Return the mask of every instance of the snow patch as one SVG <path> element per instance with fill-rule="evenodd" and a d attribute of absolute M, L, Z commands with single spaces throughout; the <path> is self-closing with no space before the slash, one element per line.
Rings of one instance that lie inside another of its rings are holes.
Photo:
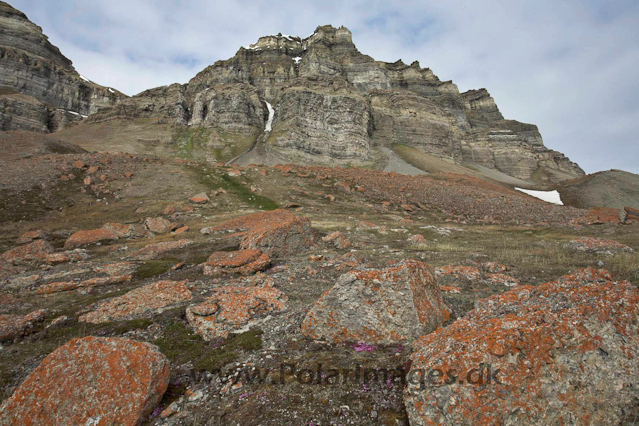
<path fill-rule="evenodd" d="M 90 82 L 90 80 L 85 77 L 84 76 L 80 74 L 80 78 L 86 82 Z"/>
<path fill-rule="evenodd" d="M 294 57 L 293 60 L 295 63 L 295 64 L 299 64 L 302 59 L 301 57 Z"/>
<path fill-rule="evenodd" d="M 272 124 L 274 117 L 274 113 L 275 113 L 274 109 L 270 103 L 266 101 L 265 100 L 269 114 L 269 116 L 265 126 L 265 132 L 270 132 L 272 129 Z"/>
<path fill-rule="evenodd" d="M 113 89 L 112 88 L 108 88 L 109 92 L 111 93 L 115 93 Z"/>
<path fill-rule="evenodd" d="M 563 205 L 559 192 L 557 190 L 551 191 L 544 191 L 528 190 L 519 188 L 515 188 L 515 190 L 525 193 L 531 196 L 553 204 Z"/>

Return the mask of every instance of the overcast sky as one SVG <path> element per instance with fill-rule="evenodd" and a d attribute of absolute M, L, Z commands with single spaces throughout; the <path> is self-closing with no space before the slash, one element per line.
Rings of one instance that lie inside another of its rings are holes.
<path fill-rule="evenodd" d="M 345 0 L 304 1 L 118 0 L 9 0 L 10 4 L 26 13 L 73 62 L 79 72 L 94 81 L 132 95 L 149 88 L 176 82 L 185 83 L 200 70 L 218 60 L 232 57 L 240 46 L 254 43 L 260 36 L 281 33 L 306 37 L 319 25 L 348 26 L 359 50 L 377 59 L 392 62 L 401 59 L 407 63 L 417 60 L 444 80 L 452 79 L 462 91 L 484 87 L 488 89 L 506 118 L 537 124 L 548 147 L 563 152 L 589 172 L 617 168 L 639 173 L 639 1 L 635 0 L 488 0 L 449 1 L 411 0 L 389 2 Z"/>

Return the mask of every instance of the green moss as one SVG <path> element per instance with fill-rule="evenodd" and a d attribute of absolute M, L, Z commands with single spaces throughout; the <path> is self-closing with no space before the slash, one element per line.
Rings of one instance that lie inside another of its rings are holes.
<path fill-rule="evenodd" d="M 199 182 L 206 185 L 212 189 L 222 188 L 236 196 L 243 202 L 256 209 L 265 210 L 274 210 L 280 207 L 277 203 L 270 199 L 252 192 L 247 185 L 232 177 L 224 173 L 220 174 L 203 168 L 200 166 L 191 168 L 197 174 Z"/>
<path fill-rule="evenodd" d="M 180 262 L 179 259 L 169 258 L 165 258 L 158 260 L 151 260 L 146 262 L 138 267 L 135 273 L 135 278 L 140 279 L 145 279 L 153 277 L 164 273 L 170 269 L 176 264 Z"/>
<path fill-rule="evenodd" d="M 162 338 L 154 342 L 173 364 L 181 364 L 192 361 L 195 371 L 213 371 L 221 368 L 237 359 L 239 355 L 237 351 L 246 351 L 262 349 L 261 330 L 253 330 L 237 335 L 232 335 L 227 339 L 208 343 L 192 330 L 182 321 L 173 323 L 167 327 Z"/>
<path fill-rule="evenodd" d="M 207 145 L 211 132 L 210 130 L 203 127 L 176 127 L 173 132 L 172 137 L 172 141 L 176 147 L 179 157 L 185 159 L 194 159 L 194 151 L 201 149 Z"/>

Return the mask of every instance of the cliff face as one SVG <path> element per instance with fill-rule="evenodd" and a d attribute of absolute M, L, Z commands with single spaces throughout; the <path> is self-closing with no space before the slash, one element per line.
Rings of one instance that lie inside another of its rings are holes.
<path fill-rule="evenodd" d="M 91 120 L 119 117 L 161 116 L 179 125 L 208 127 L 214 140 L 223 135 L 232 144 L 234 135 L 243 138 L 248 134 L 258 138 L 268 118 L 267 101 L 275 110 L 271 131 L 257 141 L 263 148 L 289 160 L 317 164 L 351 163 L 363 165 L 372 163 L 376 157 L 376 148 L 401 144 L 417 148 L 429 154 L 461 163 L 486 167 L 526 181 L 553 182 L 583 175 L 583 171 L 563 155 L 546 148 L 536 126 L 504 119 L 494 100 L 484 88 L 461 93 L 452 82 L 439 80 L 430 69 L 421 68 L 417 61 L 408 66 L 401 61 L 393 63 L 380 62 L 358 52 L 349 29 L 322 26 L 306 39 L 281 35 L 261 37 L 255 44 L 241 48 L 233 58 L 217 62 L 200 72 L 186 85 L 151 90 L 129 99 L 120 100 L 117 106 L 104 109 Z"/>
<path fill-rule="evenodd" d="M 100 108 L 114 104 L 125 95 L 115 90 L 97 85 L 80 76 L 73 67 L 71 61 L 61 54 L 58 48 L 52 45 L 39 27 L 33 23 L 22 13 L 4 2 L 0 2 L 0 87 L 6 91 L 15 91 L 15 96 L 6 93 L 0 107 L 0 113 L 3 117 L 3 127 L 17 128 L 29 130 L 48 131 L 60 129 L 68 119 L 60 120 L 60 112 L 53 113 L 59 108 L 81 115 L 95 114 Z M 47 114 L 41 115 L 42 107 L 46 108 Z M 35 109 L 28 106 L 39 105 Z"/>

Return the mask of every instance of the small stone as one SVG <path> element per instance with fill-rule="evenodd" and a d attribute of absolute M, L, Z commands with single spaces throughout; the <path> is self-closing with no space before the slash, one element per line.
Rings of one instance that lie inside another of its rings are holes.
<path fill-rule="evenodd" d="M 196 204 L 205 204 L 209 202 L 210 200 L 208 196 L 204 193 L 199 193 L 189 198 L 190 201 Z"/>

